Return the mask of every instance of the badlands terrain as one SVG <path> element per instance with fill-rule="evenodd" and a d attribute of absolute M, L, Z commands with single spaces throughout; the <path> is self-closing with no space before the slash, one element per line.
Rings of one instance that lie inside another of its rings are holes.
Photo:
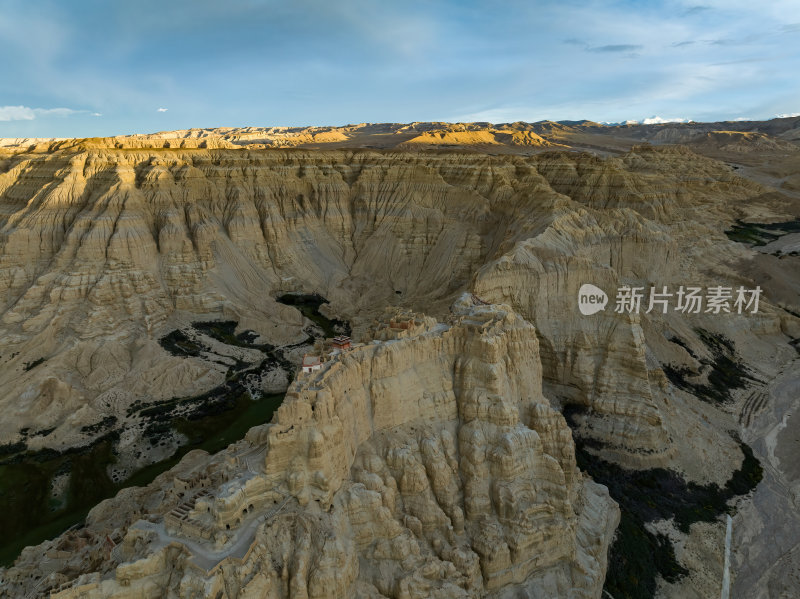
<path fill-rule="evenodd" d="M 795 420 L 800 398 L 800 117 L 768 121 L 605 126 L 593 122 L 360 124 L 341 127 L 200 129 L 98 139 L 7 139 L 0 142 L 0 526 L 0 597 L 428 598 L 475 597 L 718 597 L 725 574 L 727 514 L 733 517 L 728 567 L 732 598 L 794 597 L 800 585 L 800 467 Z M 762 289 L 757 312 L 615 311 L 616 292 L 622 285 L 673 290 L 686 286 Z M 589 282 L 609 294 L 607 309 L 585 316 L 578 310 L 578 289 Z M 305 354 L 323 359 L 318 370 L 300 371 Z M 349 334 L 352 346 L 334 350 L 329 338 Z"/>

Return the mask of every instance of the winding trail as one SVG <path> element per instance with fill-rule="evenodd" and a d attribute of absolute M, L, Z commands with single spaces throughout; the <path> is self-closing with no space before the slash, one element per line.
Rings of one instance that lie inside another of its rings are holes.
<path fill-rule="evenodd" d="M 155 523 L 141 519 L 130 527 L 155 532 L 158 539 L 150 545 L 153 553 L 171 543 L 178 543 L 187 548 L 192 555 L 191 559 L 198 566 L 208 572 L 228 557 L 240 559 L 244 557 L 254 542 L 256 529 L 261 524 L 277 515 L 286 505 L 292 497 L 289 496 L 278 506 L 262 514 L 254 514 L 245 520 L 236 532 L 233 541 L 220 550 L 213 550 L 207 545 L 184 537 L 171 534 L 167 532 L 163 522 Z"/>

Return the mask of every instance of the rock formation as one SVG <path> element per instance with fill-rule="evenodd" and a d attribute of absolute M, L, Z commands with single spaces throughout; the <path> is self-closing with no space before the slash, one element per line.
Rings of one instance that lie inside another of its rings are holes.
<path fill-rule="evenodd" d="M 158 340 L 197 321 L 233 320 L 266 348 L 302 344 L 311 323 L 296 310 L 274 300 L 285 292 L 320 293 L 330 314 L 350 322 L 359 345 L 334 357 L 318 372 L 298 375 L 272 421 L 214 457 L 196 451 L 147 487 L 127 489 L 93 509 L 85 527 L 25 551 L 13 568 L 1 572 L 0 595 L 63 587 L 60 596 L 390 597 L 529 596 L 599 597 L 619 511 L 607 491 L 576 467 L 576 449 L 565 413 L 587 453 L 630 469 L 668 468 L 696 483 L 724 485 L 743 461 L 738 442 L 728 435 L 756 384 L 794 356 L 789 340 L 800 336 L 798 298 L 778 273 L 793 256 L 760 255 L 766 267 L 749 267 L 755 252 L 724 235 L 735 223 L 788 221 L 798 216 L 790 187 L 777 191 L 773 179 L 743 177 L 731 166 L 682 146 L 635 145 L 667 129 L 626 127 L 624 140 L 591 123 L 417 124 L 300 129 L 197 130 L 102 140 L 21 141 L 0 153 L 0 381 L 3 385 L 0 444 L 24 443 L 28 449 L 76 447 L 98 438 L 100 422 L 120 431 L 136 429 L 136 407 L 201 393 L 226 381 L 226 362 L 248 357 L 212 348 L 217 363 L 203 355 L 169 356 Z M 617 313 L 612 308 L 618 287 L 757 286 L 766 289 L 758 314 Z M 612 295 L 608 309 L 590 318 L 577 312 L 576 296 L 586 282 Z M 739 152 L 715 143 L 726 137 L 699 126 L 698 152 Z M 255 149 L 255 144 L 337 148 L 372 144 L 396 150 Z M 604 157 L 564 149 L 594 146 L 602 138 Z M 451 143 L 465 151 L 399 151 Z M 726 395 L 715 405 L 696 400 L 703 393 Z M 792 154 L 790 139 L 768 147 Z"/>
<path fill-rule="evenodd" d="M 602 585 L 607 551 L 619 513 L 605 490 L 576 470 L 570 429 L 542 395 L 539 347 L 534 327 L 505 306 L 477 305 L 466 295 L 455 307 L 449 325 L 429 320 L 412 335 L 362 344 L 332 357 L 321 371 L 297 376 L 272 423 L 251 429 L 246 439 L 217 456 L 193 455 L 180 465 L 171 482 L 164 476 L 148 487 L 110 500 L 90 513 L 84 533 L 83 562 L 113 576 L 83 576 L 57 593 L 57 597 L 130 597 L 147 595 L 259 597 L 444 597 L 503 596 L 518 587 L 531 597 L 551 597 L 569 589 L 572 597 L 597 597 Z M 11 571 L 5 586 L 19 589 L 21 565 Z M 104 546 L 110 538 L 122 539 L 102 563 Z"/>

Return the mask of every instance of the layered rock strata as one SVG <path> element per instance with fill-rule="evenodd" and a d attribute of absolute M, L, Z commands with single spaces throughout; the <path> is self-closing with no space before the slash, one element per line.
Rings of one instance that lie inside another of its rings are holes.
<path fill-rule="evenodd" d="M 531 158 L 355 152 L 255 152 L 223 150 L 126 150 L 77 146 L 47 154 L 14 155 L 4 163 L 0 186 L 3 222 L 0 234 L 0 334 L 6 349 L 0 356 L 6 415 L 0 426 L 1 438 L 13 443 L 20 428 L 29 428 L 33 446 L 64 447 L 87 441 L 77 430 L 114 415 L 122 425 L 130 404 L 197 394 L 220 382 L 220 374 L 201 361 L 166 358 L 155 342 L 160 335 L 200 318 L 231 318 L 275 346 L 300 340 L 304 323 L 298 312 L 271 299 L 284 291 L 319 292 L 330 300 L 334 311 L 352 321 L 358 333 L 386 304 L 400 304 L 442 315 L 459 292 L 470 288 L 487 301 L 509 302 L 537 326 L 543 348 L 545 381 L 563 401 L 590 405 L 610 417 L 608 424 L 594 424 L 599 436 L 613 434 L 622 451 L 665 453 L 667 436 L 648 398 L 641 325 L 623 317 L 592 321 L 577 318 L 570 306 L 580 284 L 669 283 L 708 267 L 711 249 L 678 250 L 687 237 L 704 237 L 720 249 L 728 243 L 690 215 L 698 211 L 723 223 L 744 198 L 757 197 L 765 191 L 720 164 L 681 150 L 641 148 L 620 159 L 601 160 L 587 155 L 556 153 Z M 639 431 L 619 421 L 636 411 Z M 616 370 L 630 374 L 623 383 L 609 379 Z M 613 388 L 622 394 L 616 406 L 607 397 Z M 771 330 L 782 327 L 772 316 Z"/>
<path fill-rule="evenodd" d="M 592 452 L 628 467 L 666 466 L 697 482 L 724 485 L 743 457 L 728 433 L 747 397 L 795 352 L 787 341 L 800 335 L 796 296 L 773 293 L 772 280 L 792 256 L 768 256 L 748 267 L 754 252 L 723 234 L 734 222 L 791 220 L 789 197 L 685 148 L 638 146 L 610 158 L 560 151 L 528 156 L 358 151 L 262 151 L 149 147 L 143 138 L 126 148 L 97 139 L 0 155 L 0 409 L 0 443 L 59 449 L 91 442 L 93 425 L 117 416 L 118 428 L 131 428 L 130 406 L 198 394 L 220 384 L 225 372 L 201 359 L 168 356 L 156 340 L 197 320 L 226 319 L 256 333 L 261 344 L 295 344 L 306 339 L 307 319 L 272 299 L 286 292 L 320 293 L 330 300 L 329 314 L 352 322 L 354 339 L 379 340 L 332 359 L 322 372 L 294 382 L 272 425 L 251 431 L 246 440 L 214 457 L 195 454 L 146 489 L 129 489 L 93 511 L 86 528 L 24 553 L 15 567 L 2 573 L 5 592 L 29 592 L 41 579 L 66 594 L 110 595 L 311 596 L 450 596 L 523 592 L 548 596 L 598 596 L 616 511 L 604 491 L 575 469 L 572 439 L 560 412 L 578 410 L 577 431 Z M 758 314 L 603 313 L 584 318 L 575 306 L 579 286 L 591 282 L 613 295 L 618 286 L 757 285 L 766 287 Z M 398 332 L 380 316 L 387 305 L 405 309 L 394 316 L 410 324 Z M 407 140 L 440 127 L 413 125 L 403 132 Z M 567 134 L 550 123 L 540 133 Z"/>
<path fill-rule="evenodd" d="M 606 491 L 576 470 L 571 431 L 542 395 L 539 347 L 534 327 L 506 306 L 476 305 L 469 295 L 456 304 L 450 324 L 430 322 L 409 337 L 366 343 L 332 357 L 320 371 L 299 376 L 270 424 L 252 429 L 245 440 L 212 458 L 193 454 L 172 473 L 174 477 L 105 502 L 90 514 L 83 539 L 101 556 L 106 538 L 123 538 L 104 565 L 91 561 L 92 550 L 85 551 L 81 577 L 62 585 L 57 597 L 217 596 L 222 597 L 499 597 L 520 592 L 532 597 L 598 597 L 603 582 L 607 549 L 618 519 L 618 510 Z M 21 588 L 22 564 L 8 572 L 5 588 Z M 52 573 L 48 585 L 62 579 Z"/>

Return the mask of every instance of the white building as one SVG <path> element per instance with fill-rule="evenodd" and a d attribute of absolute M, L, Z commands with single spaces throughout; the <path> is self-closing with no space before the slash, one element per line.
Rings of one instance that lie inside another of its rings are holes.
<path fill-rule="evenodd" d="M 321 358 L 318 356 L 314 356 L 304 355 L 302 365 L 302 371 L 305 373 L 309 373 L 315 371 L 321 370 Z"/>

